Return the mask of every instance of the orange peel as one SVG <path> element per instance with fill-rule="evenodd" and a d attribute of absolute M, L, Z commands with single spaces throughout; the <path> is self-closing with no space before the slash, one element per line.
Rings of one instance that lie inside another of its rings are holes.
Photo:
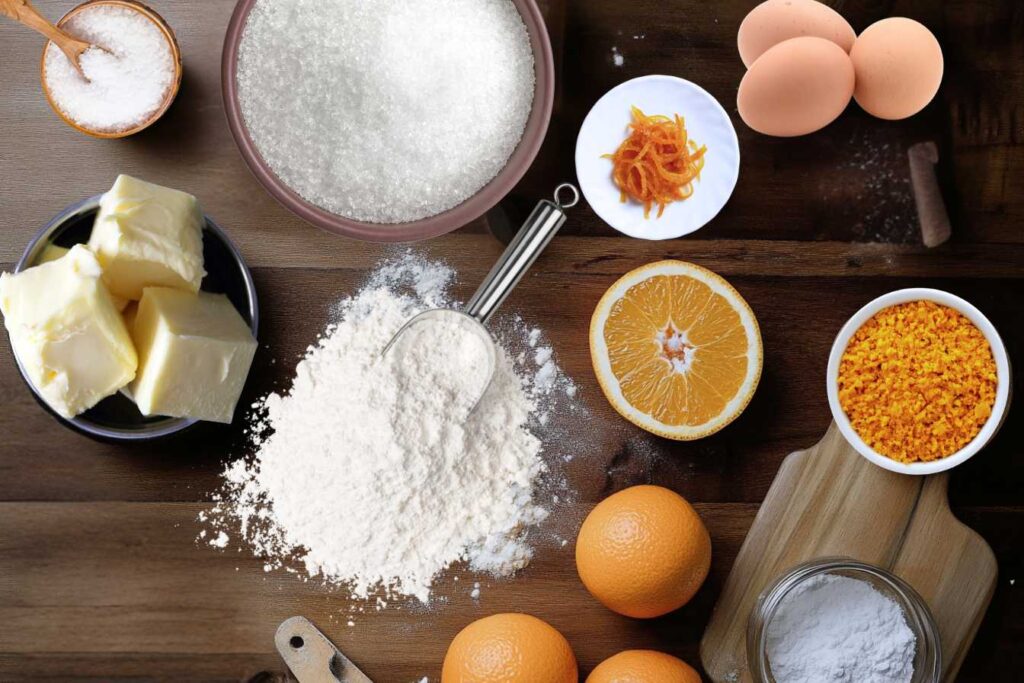
<path fill-rule="evenodd" d="M 633 119 L 629 125 L 630 134 L 613 154 L 602 155 L 613 162 L 612 178 L 620 192 L 620 200 L 624 203 L 631 198 L 643 204 L 645 218 L 649 218 L 654 205 L 658 206 L 657 218 L 661 218 L 668 203 L 688 199 L 694 193 L 693 180 L 699 180 L 708 148 L 689 139 L 684 118 L 677 114 L 672 117 L 657 115 L 649 116 L 634 105 L 631 109 Z"/>

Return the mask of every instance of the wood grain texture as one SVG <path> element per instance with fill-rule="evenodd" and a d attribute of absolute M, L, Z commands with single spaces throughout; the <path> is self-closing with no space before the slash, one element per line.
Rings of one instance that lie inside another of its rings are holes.
<path fill-rule="evenodd" d="M 953 682 L 993 593 L 997 576 L 997 564 L 989 544 L 950 513 L 946 493 L 947 473 L 926 477 L 903 476 L 883 470 L 863 458 L 846 442 L 833 422 L 820 442 L 811 448 L 791 454 L 784 461 L 737 556 L 701 643 L 701 655 L 706 671 L 716 683 L 752 682 L 746 644 L 749 616 L 758 597 L 779 576 L 800 563 L 823 557 L 846 557 L 886 568 L 909 583 L 927 601 L 938 628 L 943 656 L 944 681 Z"/>
<path fill-rule="evenodd" d="M 578 500 L 552 521 L 570 539 L 585 511 L 610 492 L 641 482 L 667 485 L 693 501 L 711 531 L 715 551 L 710 579 L 691 604 L 662 619 L 642 623 L 612 615 L 588 596 L 575 575 L 571 545 L 541 544 L 535 563 L 514 581 L 485 582 L 479 603 L 468 596 L 474 577 L 460 569 L 440 578 L 448 602 L 429 610 L 405 607 L 352 615 L 346 597 L 282 572 L 265 573 L 257 557 L 196 544 L 196 515 L 210 505 L 223 463 L 247 451 L 239 429 L 208 425 L 178 440 L 137 448 L 101 444 L 62 429 L 35 404 L 16 373 L 5 334 L 0 339 L 0 680 L 99 681 L 125 680 L 238 681 L 264 670 L 283 671 L 272 637 L 280 620 L 298 613 L 311 618 L 378 683 L 437 680 L 446 643 L 470 620 L 498 611 L 526 610 L 553 622 L 571 641 L 584 673 L 621 648 L 661 648 L 697 665 L 699 641 L 729 569 L 785 455 L 815 443 L 831 422 L 822 382 L 830 342 L 845 319 L 873 296 L 910 284 L 945 288 L 974 302 L 999 327 L 1015 365 L 1024 368 L 1024 318 L 1020 296 L 1024 265 L 1024 192 L 1024 4 L 1010 0 L 844 0 L 836 3 L 858 31 L 887 14 L 914 16 L 934 28 L 946 50 L 947 73 L 939 98 L 920 115 L 900 123 L 873 120 L 853 106 L 829 129 L 797 140 L 776 140 L 754 135 L 736 118 L 733 103 L 743 68 L 735 49 L 735 28 L 756 0 L 544 0 L 560 73 L 555 114 L 538 162 L 500 208 L 513 222 L 562 180 L 572 179 L 574 136 L 587 110 L 607 89 L 630 77 L 663 72 L 693 79 L 714 94 L 733 116 L 744 164 L 734 198 L 710 226 L 686 239 L 652 243 L 622 238 L 582 205 L 507 304 L 506 311 L 544 328 L 590 413 L 578 431 L 600 435 L 578 454 L 569 478 Z M 399 249 L 339 239 L 308 226 L 279 207 L 252 179 L 230 139 L 220 101 L 220 49 L 233 0 L 149 0 L 177 31 L 186 69 L 181 94 L 165 118 L 147 132 L 122 141 L 92 140 L 69 130 L 49 109 L 39 89 L 37 64 L 43 41 L 10 22 L 0 24 L 0 264 L 9 269 L 34 232 L 65 205 L 106 189 L 120 171 L 194 192 L 254 266 L 263 319 L 261 346 L 244 400 L 287 385 L 297 357 L 322 329 L 336 300 L 356 290 L 372 266 Z M 740 420 L 712 438 L 688 444 L 660 441 L 625 423 L 606 405 L 592 375 L 586 339 L 590 313 L 603 291 L 626 270 L 660 258 L 690 259 L 724 274 L 747 298 L 759 319 L 765 343 L 765 372 L 757 395 Z M 1024 667 L 1024 457 L 1024 408 L 1017 401 L 996 441 L 952 475 L 949 493 L 955 515 L 984 536 L 995 552 L 1002 576 L 958 680 L 990 683 L 1016 681 Z M 953 240 L 935 251 L 919 245 L 905 148 L 926 139 L 940 146 L 939 179 L 953 218 Z M 465 297 L 502 249 L 494 214 L 451 235 L 415 247 L 458 268 Z M 38 0 L 39 9 L 53 19 L 75 6 L 74 0 Z M 621 68 L 612 63 L 613 46 L 625 57 Z"/>
<path fill-rule="evenodd" d="M 941 643 L 947 682 L 954 680 L 994 592 L 998 571 L 997 561 L 990 547 L 976 532 L 965 525 L 952 514 L 948 506 L 948 475 L 926 477 L 914 515 L 906 531 L 902 546 L 891 566 L 892 571 L 906 579 L 928 603 L 940 628 Z"/>

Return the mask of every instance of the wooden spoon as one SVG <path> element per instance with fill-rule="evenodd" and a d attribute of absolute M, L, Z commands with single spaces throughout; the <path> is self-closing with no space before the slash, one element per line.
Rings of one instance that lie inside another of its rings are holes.
<path fill-rule="evenodd" d="M 56 26 L 39 13 L 29 0 L 0 0 L 0 13 L 38 32 L 58 46 L 82 76 L 88 80 L 81 67 L 79 60 L 81 54 L 92 47 L 90 43 L 79 40 L 71 36 Z"/>

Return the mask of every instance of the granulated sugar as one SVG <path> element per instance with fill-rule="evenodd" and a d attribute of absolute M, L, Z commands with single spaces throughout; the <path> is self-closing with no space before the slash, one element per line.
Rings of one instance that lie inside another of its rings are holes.
<path fill-rule="evenodd" d="M 476 193 L 502 169 L 520 140 L 533 103 L 534 63 L 527 28 L 510 0 L 258 0 L 250 13 L 240 45 L 237 81 L 242 112 L 251 136 L 262 157 L 284 182 L 316 206 L 353 219 L 382 223 L 413 221 L 448 210 Z"/>
<path fill-rule="evenodd" d="M 451 304 L 447 291 L 454 273 L 444 266 L 409 256 L 380 268 L 363 289 L 340 304 L 338 318 L 298 364 L 290 391 L 263 399 L 250 428 L 257 435 L 253 457 L 230 464 L 225 471 L 226 490 L 209 517 L 201 516 L 216 532 L 239 529 L 241 538 L 274 569 L 297 559 L 307 574 L 345 587 L 352 596 L 365 599 L 379 590 L 385 597 L 409 595 L 427 602 L 435 576 L 454 563 L 466 562 L 471 569 L 505 577 L 526 565 L 533 555 L 526 534 L 549 513 L 538 497 L 538 483 L 548 469 L 537 434 L 539 412 L 548 409 L 552 390 L 571 386 L 558 370 L 549 351 L 530 351 L 544 355 L 543 371 L 530 359 L 518 365 L 501 344 L 491 385 L 476 404 L 486 380 L 486 350 L 479 337 L 465 334 L 455 326 L 426 323 L 410 328 L 416 334 L 381 357 L 383 347 L 406 320 L 424 307 Z M 515 328 L 525 349 L 528 330 L 521 325 Z"/>
<path fill-rule="evenodd" d="M 910 629 L 899 605 L 864 581 L 844 576 L 826 574 L 809 579 L 784 597 L 768 626 L 767 637 L 767 653 L 774 680 L 780 683 L 909 683 L 913 678 L 916 637 Z"/>
<path fill-rule="evenodd" d="M 118 132 L 142 124 L 158 110 L 163 103 L 175 77 L 175 63 L 170 45 L 164 34 L 150 19 L 136 11 L 117 6 L 100 5 L 84 9 L 72 17 L 63 27 L 70 35 L 95 45 L 80 56 L 80 64 L 87 80 L 82 77 L 60 49 L 52 43 L 48 44 L 45 54 L 45 81 L 53 101 L 65 116 L 85 128 L 99 132 Z"/>

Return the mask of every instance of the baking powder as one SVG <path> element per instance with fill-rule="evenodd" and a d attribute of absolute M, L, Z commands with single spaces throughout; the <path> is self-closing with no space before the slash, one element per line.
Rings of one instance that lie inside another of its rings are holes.
<path fill-rule="evenodd" d="M 909 683 L 913 678 L 916 637 L 910 629 L 899 605 L 864 581 L 844 576 L 825 574 L 811 578 L 785 595 L 767 628 L 767 652 L 772 674 L 778 683 Z"/>

